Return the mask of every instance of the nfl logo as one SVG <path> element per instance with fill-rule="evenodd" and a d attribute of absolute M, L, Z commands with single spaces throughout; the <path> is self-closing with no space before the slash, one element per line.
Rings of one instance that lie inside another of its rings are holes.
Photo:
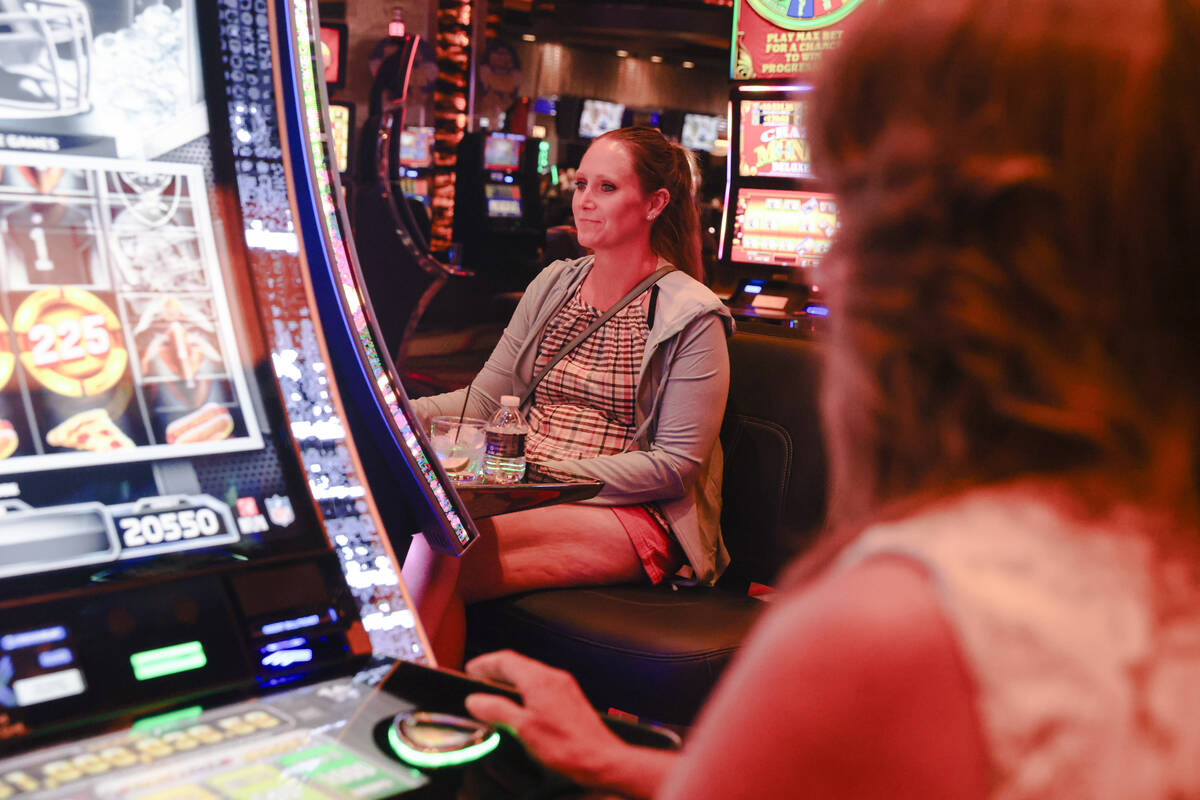
<path fill-rule="evenodd" d="M 288 496 L 274 495 L 264 499 L 267 514 L 272 523 L 281 527 L 287 527 L 295 521 L 294 510 Z"/>

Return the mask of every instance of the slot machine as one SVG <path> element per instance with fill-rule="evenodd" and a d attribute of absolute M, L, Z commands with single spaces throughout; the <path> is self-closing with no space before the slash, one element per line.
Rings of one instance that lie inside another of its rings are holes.
<path fill-rule="evenodd" d="M 507 289 L 522 289 L 541 266 L 537 261 L 545 236 L 542 215 L 538 163 L 540 140 L 515 133 L 477 131 L 465 135 L 458 145 L 455 184 L 454 240 L 462 244 L 464 265 Z"/>
<path fill-rule="evenodd" d="M 735 4 L 729 113 L 731 134 L 726 189 L 718 255 L 724 269 L 738 277 L 728 304 L 744 329 L 802 337 L 817 332 L 829 313 L 821 298 L 821 264 L 839 227 L 836 199 L 826 191 L 813 170 L 807 129 L 813 73 L 826 54 L 838 46 L 854 25 L 854 12 L 868 0 L 840 0 L 817 3 L 790 3 L 771 0 L 740 0 Z"/>
<path fill-rule="evenodd" d="M 478 534 L 410 412 L 363 289 L 343 208 L 320 69 L 314 5 L 305 0 L 138 3 L 62 0 L 4 9 L 0 41 L 0 352 L 0 798 L 367 798 L 447 796 L 434 768 L 505 751 L 504 737 L 432 715 L 462 712 L 466 679 L 429 669 L 428 647 L 399 577 L 398 547 L 416 530 L 451 554 L 467 548 Z"/>
<path fill-rule="evenodd" d="M 427 218 L 432 217 L 432 179 L 434 132 L 433 126 L 407 126 L 401 130 L 395 180 L 404 197 L 415 199 L 425 207 Z"/>

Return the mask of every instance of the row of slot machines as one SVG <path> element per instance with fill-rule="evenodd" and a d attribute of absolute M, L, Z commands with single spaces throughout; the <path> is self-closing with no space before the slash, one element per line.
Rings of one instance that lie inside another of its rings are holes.
<path fill-rule="evenodd" d="M 179 0 L 150 4 L 65 0 L 6 11 L 0 37 L 0 467 L 0 798 L 373 798 L 459 795 L 428 766 L 398 758 L 397 723 L 418 711 L 461 713 L 467 681 L 423 666 L 433 660 L 398 573 L 407 537 L 419 531 L 444 552 L 461 553 L 478 534 L 415 421 L 370 307 L 345 213 L 321 75 L 315 3 L 308 0 Z"/>
<path fill-rule="evenodd" d="M 736 124 L 732 126 L 719 255 L 739 277 L 729 302 L 738 318 L 753 327 L 804 334 L 813 333 L 829 313 L 821 298 L 821 263 L 831 247 L 839 225 L 836 198 L 824 191 L 813 169 L 808 133 L 809 85 L 775 83 L 733 86 L 729 108 Z"/>

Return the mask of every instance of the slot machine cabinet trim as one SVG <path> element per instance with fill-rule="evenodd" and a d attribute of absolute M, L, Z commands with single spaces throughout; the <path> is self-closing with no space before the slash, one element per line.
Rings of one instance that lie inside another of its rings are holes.
<path fill-rule="evenodd" d="M 290 120 L 282 77 L 284 64 L 279 64 L 279 68 L 272 70 L 278 119 L 285 122 L 278 127 L 284 163 L 294 163 L 290 146 Z M 388 538 L 367 483 L 363 480 L 364 499 L 370 519 L 380 533 L 379 544 L 399 574 L 399 562 Z M 278 54 L 279 61 L 284 62 L 284 53 L 291 54 L 290 43 L 282 40 L 279 34 L 281 23 L 274 3 L 268 5 L 272 51 Z M 306 248 L 298 248 L 299 273 L 309 307 L 316 309 L 318 304 L 311 278 L 311 269 Z M 427 635 L 419 618 L 413 613 L 414 629 L 425 658 L 431 665 L 436 666 L 435 658 Z M 293 219 L 301 220 L 296 183 L 292 171 L 284 170 L 288 188 L 288 203 Z M 345 408 L 335 380 L 326 384 L 330 402 L 337 410 L 338 416 L 345 420 Z M 347 436 L 343 441 L 356 474 L 362 476 L 365 472 L 352 438 Z M 324 332 L 320 326 L 314 326 L 315 339 L 322 359 L 327 364 L 333 363 Z M 411 598 L 401 579 L 398 587 L 407 609 L 413 608 Z M 292 59 L 287 57 L 286 66 L 291 67 Z M 333 185 L 340 193 L 340 184 Z M 325 124 L 328 131 L 328 119 Z"/>
<path fill-rule="evenodd" d="M 428 542 L 436 549 L 458 556 L 478 538 L 478 532 L 453 486 L 434 457 L 425 433 L 410 421 L 415 418 L 387 350 L 378 344 L 382 339 L 356 255 L 345 212 L 336 194 L 337 178 L 330 169 L 329 126 L 324 89 L 316 79 L 315 40 L 310 21 L 317 15 L 306 0 L 280 0 L 283 23 L 273 23 L 272 34 L 281 41 L 280 58 L 288 56 L 289 83 L 280 85 L 286 95 L 283 111 L 286 125 L 281 127 L 281 142 L 289 163 L 309 177 L 318 192 L 305 207 L 310 224 L 299 227 L 309 241 L 308 274 L 329 291 L 315 291 L 319 310 L 353 334 L 343 346 L 352 354 L 364 381 L 351 386 L 358 401 L 367 405 L 366 422 L 383 442 L 392 443 L 383 453 L 394 468 L 409 470 L 418 486 Z M 321 269 L 311 272 L 313 252 L 324 252 Z M 291 135 L 304 146 L 295 149 L 288 146 Z M 448 527 L 453 534 L 447 538 L 438 535 Z"/>

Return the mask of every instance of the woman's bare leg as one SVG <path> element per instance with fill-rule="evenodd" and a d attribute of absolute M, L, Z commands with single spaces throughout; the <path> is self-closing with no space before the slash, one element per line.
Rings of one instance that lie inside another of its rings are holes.
<path fill-rule="evenodd" d="M 413 611 L 421 621 L 430 639 L 434 639 L 436 630 L 454 595 L 460 569 L 460 559 L 433 551 L 421 534 L 414 536 L 402 567 L 402 576 L 414 605 Z"/>
<path fill-rule="evenodd" d="M 459 559 L 434 553 L 420 536 L 414 538 L 402 572 L 420 617 L 435 644 L 435 653 L 443 666 L 459 667 L 465 626 L 461 616 L 464 602 L 468 603 L 540 588 L 620 583 L 644 579 L 644 570 L 623 526 L 609 508 L 568 504 L 507 514 L 479 521 L 480 539 Z"/>

